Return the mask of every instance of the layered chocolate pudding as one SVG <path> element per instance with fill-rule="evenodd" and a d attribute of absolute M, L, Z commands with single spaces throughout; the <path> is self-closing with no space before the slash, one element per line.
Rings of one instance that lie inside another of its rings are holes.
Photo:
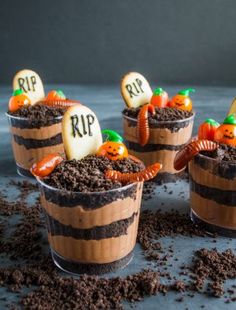
<path fill-rule="evenodd" d="M 12 146 L 18 173 L 25 176 L 31 176 L 29 169 L 31 168 L 32 164 L 40 160 L 47 155 L 51 153 L 55 153 L 64 154 L 64 149 L 62 141 L 61 126 L 62 117 L 65 110 L 57 107 L 51 107 L 38 103 L 39 104 L 24 106 L 13 112 L 8 112 L 7 115 L 9 121 L 10 129 L 12 136 Z"/>
<path fill-rule="evenodd" d="M 194 157 L 189 163 L 190 185 L 190 194 L 191 216 L 194 221 L 203 223 L 208 231 L 215 232 L 233 237 L 236 237 L 236 147 L 220 143 L 215 151 L 207 152 L 202 152 Z"/>
<path fill-rule="evenodd" d="M 53 258 L 56 264 L 63 269 L 75 273 L 81 273 L 98 274 L 112 271 L 129 263 L 132 257 L 132 252 L 136 242 L 142 192 L 143 182 L 132 183 L 124 186 L 119 181 L 106 178 L 105 173 L 109 168 L 123 173 L 134 172 L 140 172 L 143 168 L 143 164 L 130 158 L 126 158 L 117 160 L 111 160 L 103 156 L 90 155 L 80 160 L 63 160 L 53 171 L 50 175 L 44 178 L 38 178 L 41 191 L 41 200 L 46 219 L 49 241 Z"/>
<path fill-rule="evenodd" d="M 148 143 L 142 147 L 140 144 L 137 135 L 137 120 L 140 108 L 126 108 L 123 112 L 123 125 L 125 142 L 129 151 L 129 153 L 139 158 L 147 165 L 153 164 L 155 162 L 160 162 L 163 166 L 161 171 L 158 175 L 155 180 L 163 182 L 173 181 L 183 174 L 184 167 L 181 171 L 175 170 L 173 164 L 176 153 L 191 139 L 193 124 L 195 113 L 191 111 L 187 111 L 175 108 L 161 108 L 155 107 L 156 114 L 148 113 L 148 121 L 150 132 Z"/>

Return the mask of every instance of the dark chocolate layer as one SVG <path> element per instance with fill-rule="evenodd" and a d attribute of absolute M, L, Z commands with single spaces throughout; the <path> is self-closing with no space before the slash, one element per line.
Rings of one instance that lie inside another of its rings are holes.
<path fill-rule="evenodd" d="M 189 176 L 190 180 L 190 190 L 196 193 L 202 197 L 206 199 L 215 201 L 216 203 L 221 204 L 232 207 L 236 207 L 236 191 L 224 190 L 214 188 L 203 185 L 196 182 L 192 179 L 191 175 Z"/>
<path fill-rule="evenodd" d="M 44 191 L 45 197 L 48 201 L 56 204 L 62 207 L 69 207 L 82 206 L 85 210 L 94 209 L 100 208 L 107 204 L 109 204 L 119 199 L 123 200 L 128 197 L 134 200 L 136 199 L 136 195 L 137 189 L 138 184 L 132 184 L 124 189 L 117 189 L 110 191 L 106 191 L 102 193 L 82 193 L 82 192 L 78 194 L 73 192 L 69 192 L 64 190 L 53 191 L 44 186 Z"/>
<path fill-rule="evenodd" d="M 35 120 L 30 121 L 27 119 L 22 119 L 13 118 L 9 119 L 10 124 L 13 128 L 14 127 L 22 129 L 34 129 L 34 128 L 38 129 L 42 127 L 46 127 L 50 126 L 54 124 L 60 123 L 62 121 L 62 117 L 56 117 L 51 119 L 50 119 L 45 122 L 42 123 L 42 122 Z"/>
<path fill-rule="evenodd" d="M 128 149 L 138 152 L 150 152 L 166 150 L 177 151 L 185 146 L 186 144 L 175 145 L 161 144 L 151 144 L 149 143 L 144 146 L 142 146 L 138 143 L 126 140 L 125 139 L 125 143 Z"/>
<path fill-rule="evenodd" d="M 198 217 L 192 209 L 190 215 L 190 216 L 193 222 L 201 227 L 199 228 L 202 229 L 203 229 L 210 233 L 216 234 L 214 233 L 216 233 L 226 237 L 235 238 L 236 236 L 236 229 L 234 230 L 221 227 L 211 224 L 208 223 Z"/>
<path fill-rule="evenodd" d="M 45 214 L 48 232 L 53 236 L 57 236 L 72 237 L 76 239 L 91 240 L 99 240 L 109 238 L 122 236 L 127 234 L 127 230 L 134 221 L 134 217 L 138 215 L 138 213 L 134 213 L 131 217 L 114 222 L 108 225 L 100 226 L 96 226 L 92 228 L 88 229 L 83 229 L 75 228 L 70 225 L 65 225 L 61 223 L 57 220 L 51 216 L 44 210 L 44 214 Z"/>
<path fill-rule="evenodd" d="M 113 272 L 120 268 L 125 267 L 132 259 L 133 255 L 133 251 L 132 250 L 129 254 L 122 258 L 118 260 L 111 263 L 97 264 L 92 264 L 94 263 L 88 264 L 78 263 L 64 259 L 54 251 L 52 249 L 52 256 L 54 261 L 58 267 L 64 270 L 68 271 L 72 273 L 85 273 L 91 275 L 96 275 L 108 273 Z"/>
<path fill-rule="evenodd" d="M 207 170 L 209 170 L 212 174 L 217 175 L 226 179 L 232 180 L 232 179 L 236 178 L 236 162 L 225 161 L 220 159 L 213 159 L 207 156 L 203 156 L 199 155 L 195 156 L 193 160 L 195 165 L 199 165 L 202 169 Z"/>
<path fill-rule="evenodd" d="M 51 138 L 39 140 L 37 139 L 26 139 L 22 137 L 17 135 L 13 135 L 14 140 L 17 144 L 22 145 L 27 149 L 34 149 L 38 148 L 51 146 L 53 145 L 57 145 L 62 143 L 62 137 L 61 133 L 60 133 L 56 135 L 51 137 Z"/>

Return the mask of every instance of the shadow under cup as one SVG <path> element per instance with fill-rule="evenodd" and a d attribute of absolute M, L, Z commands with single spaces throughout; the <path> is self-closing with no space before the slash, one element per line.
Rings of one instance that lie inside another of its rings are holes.
<path fill-rule="evenodd" d="M 39 183 L 41 194 L 41 203 L 45 216 L 49 242 L 54 263 L 60 268 L 68 272 L 75 273 L 100 274 L 110 272 L 127 265 L 132 260 L 132 253 L 136 242 L 143 186 L 142 182 L 130 184 L 126 186 L 108 191 L 102 192 L 92 192 L 88 193 L 72 192 L 65 190 L 61 190 L 51 187 L 44 183 L 41 179 L 37 179 Z"/>
<path fill-rule="evenodd" d="M 34 121 L 26 118 L 13 116 L 13 115 L 6 113 L 8 119 L 10 131 L 12 136 L 12 147 L 17 169 L 18 174 L 25 176 L 32 177 L 30 169 L 34 163 L 39 161 L 43 158 L 49 154 L 53 153 L 64 154 L 64 148 L 62 140 L 62 133 L 61 135 L 62 127 L 61 123 L 62 119 L 62 116 L 56 117 L 52 119 L 45 123 L 45 120 L 43 123 L 39 121 L 35 120 Z"/>
<path fill-rule="evenodd" d="M 135 156 L 144 162 L 146 166 L 153 164 L 156 162 L 162 163 L 162 168 L 160 172 L 154 180 L 158 182 L 160 181 L 164 183 L 174 181 L 182 175 L 185 168 L 180 171 L 174 170 L 174 161 L 176 153 L 186 144 L 190 141 L 192 134 L 195 112 L 191 117 L 174 121 L 160 121 L 153 123 L 149 122 L 150 134 L 148 143 L 144 146 L 140 146 L 137 136 L 137 119 L 129 117 L 123 114 L 123 125 L 125 142 L 130 154 Z"/>
<path fill-rule="evenodd" d="M 191 217 L 194 222 L 199 224 L 209 232 L 217 233 L 231 237 L 236 237 L 236 163 L 218 160 L 199 154 L 193 158 L 189 164 L 190 188 L 190 195 Z"/>

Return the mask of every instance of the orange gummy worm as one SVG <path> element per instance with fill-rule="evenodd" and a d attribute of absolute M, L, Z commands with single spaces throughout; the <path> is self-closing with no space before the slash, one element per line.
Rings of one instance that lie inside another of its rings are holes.
<path fill-rule="evenodd" d="M 138 115 L 137 124 L 137 135 L 140 145 L 142 146 L 146 145 L 149 139 L 150 131 L 148 121 L 148 112 L 150 112 L 153 116 L 156 113 L 155 108 L 152 104 L 145 104 L 140 110 Z"/>
<path fill-rule="evenodd" d="M 194 140 L 185 146 L 176 154 L 174 162 L 174 167 L 176 170 L 180 170 L 184 168 L 192 158 L 196 155 L 201 151 L 211 151 L 215 150 L 218 146 L 219 145 L 215 142 L 209 140 L 203 139 L 199 139 L 201 140 Z"/>
<path fill-rule="evenodd" d="M 65 108 L 69 108 L 70 107 L 78 104 L 82 104 L 80 102 L 76 100 L 64 99 L 54 99 L 52 100 L 45 99 L 42 101 L 44 105 L 51 107 Z"/>
<path fill-rule="evenodd" d="M 149 166 L 143 170 L 139 172 L 135 173 L 122 173 L 118 171 L 114 170 L 107 170 L 105 173 L 106 178 L 108 178 L 112 180 L 116 180 L 124 184 L 138 182 L 147 181 L 155 177 L 159 171 L 162 167 L 163 166 L 159 163 L 155 163 L 155 164 Z"/>

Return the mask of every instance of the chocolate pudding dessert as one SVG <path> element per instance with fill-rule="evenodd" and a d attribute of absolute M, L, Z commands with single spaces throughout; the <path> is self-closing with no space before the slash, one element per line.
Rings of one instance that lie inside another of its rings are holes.
<path fill-rule="evenodd" d="M 9 121 L 10 129 L 12 136 L 12 146 L 17 168 L 17 172 L 21 175 L 26 176 L 31 176 L 30 169 L 33 163 L 37 162 L 50 153 L 55 153 L 64 154 L 64 149 L 62 141 L 61 128 L 61 121 L 65 110 L 58 107 L 50 107 L 40 103 L 33 105 L 23 106 L 19 109 L 12 112 L 8 111 L 7 116 Z"/>
<path fill-rule="evenodd" d="M 143 170 L 143 164 L 130 158 L 112 160 L 103 156 L 89 155 L 80 160 L 64 160 L 58 164 L 51 174 L 43 178 L 37 177 L 41 192 L 41 202 L 45 214 L 48 234 L 48 238 L 53 259 L 56 265 L 62 269 L 74 273 L 100 274 L 113 271 L 128 264 L 132 258 L 132 254 L 136 241 L 142 193 L 143 182 L 132 183 L 125 186 L 117 180 L 106 179 L 105 172 L 110 169 L 125 173 L 134 173 Z"/>
<path fill-rule="evenodd" d="M 155 162 L 160 162 L 163 166 L 161 171 L 154 180 L 158 182 L 165 182 L 174 181 L 182 175 L 185 168 L 183 168 L 180 172 L 175 169 L 173 164 L 176 153 L 186 144 L 190 141 L 191 137 L 195 113 L 191 111 L 187 111 L 176 108 L 172 108 L 168 107 L 162 108 L 155 107 L 155 114 L 148 112 L 148 121 L 150 134 L 148 142 L 143 146 L 140 145 L 137 133 L 137 121 L 139 112 L 141 107 L 137 108 L 126 108 L 123 112 L 123 125 L 125 142 L 129 151 L 129 153 L 139 158 L 147 165 L 153 164 Z"/>
<path fill-rule="evenodd" d="M 216 150 L 209 152 L 202 152 L 194 157 L 189 163 L 190 185 L 190 194 L 191 216 L 194 221 L 203 223 L 208 231 L 215 232 L 232 237 L 236 237 L 236 147 L 219 143 L 218 147 Z"/>

